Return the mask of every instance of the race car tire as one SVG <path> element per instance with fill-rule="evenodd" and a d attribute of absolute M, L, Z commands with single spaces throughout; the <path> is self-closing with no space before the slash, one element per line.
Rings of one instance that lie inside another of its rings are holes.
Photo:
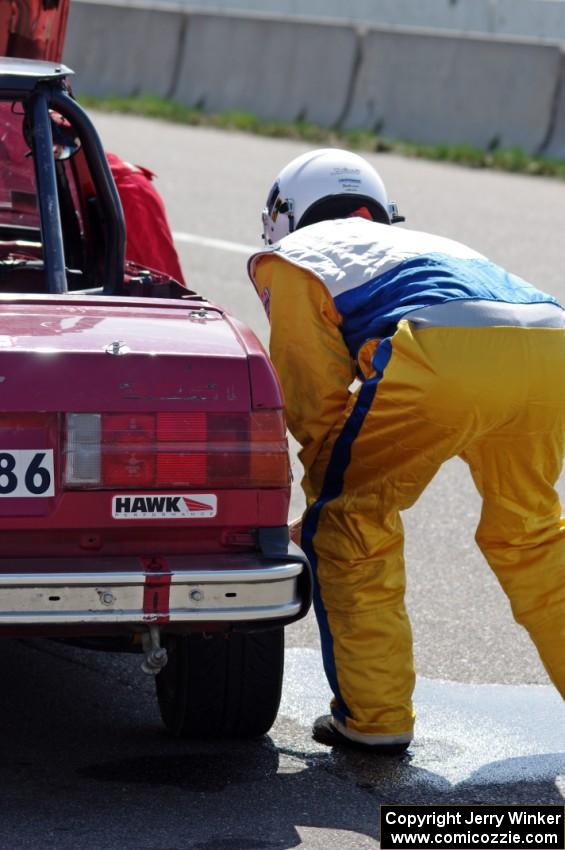
<path fill-rule="evenodd" d="M 265 734 L 274 723 L 280 702 L 284 664 L 284 629 L 280 627 L 255 633 L 219 633 L 210 635 L 168 636 L 164 641 L 169 657 L 168 663 L 156 678 L 157 695 L 162 719 L 168 731 L 177 737 L 196 738 L 256 737 Z"/>

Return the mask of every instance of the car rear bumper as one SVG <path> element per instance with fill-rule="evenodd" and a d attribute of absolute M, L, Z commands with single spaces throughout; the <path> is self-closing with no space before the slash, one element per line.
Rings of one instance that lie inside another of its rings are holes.
<path fill-rule="evenodd" d="M 304 601 L 299 594 L 299 579 L 305 567 L 301 562 L 276 563 L 271 561 L 263 565 L 237 569 L 204 569 L 144 571 L 110 571 L 23 573 L 5 573 L 0 575 L 0 626 L 55 625 L 72 625 L 225 622 L 247 622 L 261 620 L 287 620 L 299 617 Z"/>

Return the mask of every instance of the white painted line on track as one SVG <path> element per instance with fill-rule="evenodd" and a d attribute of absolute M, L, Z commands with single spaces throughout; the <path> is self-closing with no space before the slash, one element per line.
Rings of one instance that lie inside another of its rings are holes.
<path fill-rule="evenodd" d="M 241 254 L 248 256 L 261 250 L 261 245 L 252 246 L 224 240 L 206 237 L 195 234 L 180 232 L 173 232 L 173 237 L 176 242 L 183 243 L 193 244 Z"/>

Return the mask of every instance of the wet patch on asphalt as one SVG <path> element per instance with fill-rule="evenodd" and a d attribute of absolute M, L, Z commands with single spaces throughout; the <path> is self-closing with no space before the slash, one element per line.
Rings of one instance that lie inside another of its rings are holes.
<path fill-rule="evenodd" d="M 318 714 L 326 713 L 330 695 L 317 650 L 287 649 L 287 665 L 283 701 L 275 731 L 289 729 L 283 736 L 281 752 L 304 758 L 308 767 L 326 770 L 355 783 L 357 787 L 377 796 L 381 802 L 429 803 L 434 802 L 456 803 L 491 802 L 564 803 L 562 791 L 565 774 L 565 729 L 563 704 L 555 690 L 550 686 L 479 685 L 418 679 L 415 697 L 417 717 L 414 743 L 402 757 L 384 757 L 362 752 L 326 748 L 311 742 L 310 752 L 297 753 L 292 728 L 307 728 Z M 278 744 L 281 736 L 274 734 Z"/>

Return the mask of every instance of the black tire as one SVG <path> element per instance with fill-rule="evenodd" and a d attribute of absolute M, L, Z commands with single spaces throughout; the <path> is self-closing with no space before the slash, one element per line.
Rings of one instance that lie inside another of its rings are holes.
<path fill-rule="evenodd" d="M 197 738 L 253 737 L 265 734 L 274 723 L 280 702 L 284 664 L 284 628 L 253 633 L 221 633 L 209 635 L 169 636 L 165 642 L 169 657 L 168 663 L 156 678 L 157 695 L 162 719 L 168 730 L 175 736 Z"/>

